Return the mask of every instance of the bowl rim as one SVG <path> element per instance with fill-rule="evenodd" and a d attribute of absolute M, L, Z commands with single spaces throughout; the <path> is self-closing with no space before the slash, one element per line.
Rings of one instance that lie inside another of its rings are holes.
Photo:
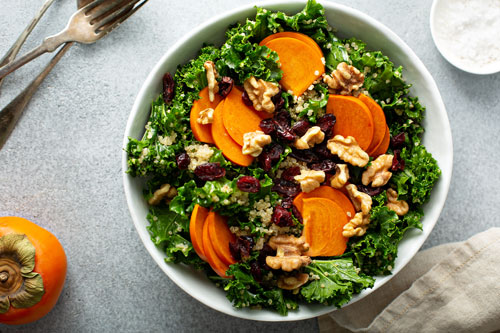
<path fill-rule="evenodd" d="M 433 0 L 431 7 L 429 18 L 430 30 L 432 39 L 435 45 L 442 57 L 455 67 L 463 71 L 471 74 L 482 75 L 488 75 L 495 74 L 500 72 L 500 60 L 496 65 L 488 69 L 483 69 L 471 67 L 461 63 L 453 58 L 448 54 L 448 56 L 442 45 L 441 40 L 437 37 L 436 32 L 436 9 L 439 2 L 444 0 Z"/>
<path fill-rule="evenodd" d="M 223 18 L 240 14 L 255 7 L 261 7 L 270 8 L 282 5 L 292 6 L 305 5 L 306 0 L 274 0 L 243 5 L 219 14 L 204 22 L 187 33 L 169 48 L 151 70 L 138 93 L 129 116 L 124 134 L 122 154 L 122 169 L 124 190 L 128 207 L 136 229 L 145 247 L 155 262 L 174 283 L 191 296 L 212 309 L 238 318 L 261 321 L 293 321 L 314 318 L 337 310 L 337 308 L 323 306 L 321 310 L 310 313 L 282 316 L 275 312 L 270 316 L 261 316 L 257 314 L 267 310 L 249 312 L 231 307 L 232 311 L 226 311 L 215 306 L 199 295 L 192 293 L 182 280 L 170 273 L 170 266 L 164 262 L 164 258 L 154 253 L 158 250 L 151 240 L 148 232 L 139 221 L 144 221 L 146 217 L 140 215 L 132 209 L 133 198 L 131 192 L 131 176 L 126 172 L 128 168 L 126 147 L 128 142 L 128 138 L 134 123 L 134 119 L 140 110 L 139 106 L 146 95 L 146 90 L 152 85 L 157 84 L 153 80 L 162 66 L 172 54 L 194 36 Z M 392 274 L 384 277 L 378 276 L 374 287 L 363 291 L 364 295 L 360 297 L 354 297 L 348 304 L 358 301 L 382 286 L 394 276 L 411 260 L 421 247 L 436 224 L 445 203 L 451 181 L 453 154 L 453 148 L 451 130 L 445 107 L 437 86 L 434 80 L 423 63 L 406 43 L 395 33 L 379 21 L 360 11 L 345 5 L 320 0 L 318 1 L 325 9 L 351 13 L 367 24 L 376 28 L 388 39 L 400 47 L 418 69 L 424 80 L 432 91 L 438 106 L 437 114 L 442 118 L 444 126 L 442 136 L 443 141 L 448 147 L 447 154 L 448 158 L 443 165 L 438 161 L 440 167 L 443 172 L 439 181 L 442 190 L 438 201 L 433 205 L 435 218 L 430 221 L 426 221 L 426 226 L 412 241 L 414 245 L 408 253 L 409 259 L 393 269 Z M 240 20 L 242 18 L 235 18 L 234 21 Z M 432 194 L 437 197 L 437 192 Z M 301 308 L 308 305 L 303 304 Z"/>

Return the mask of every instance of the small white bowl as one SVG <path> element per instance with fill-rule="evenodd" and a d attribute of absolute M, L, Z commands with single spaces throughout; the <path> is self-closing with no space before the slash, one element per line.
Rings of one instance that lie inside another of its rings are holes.
<path fill-rule="evenodd" d="M 413 95 L 418 96 L 423 105 L 427 107 L 427 114 L 424 124 L 426 131 L 423 138 L 423 142 L 439 163 L 442 174 L 434 189 L 429 203 L 424 206 L 423 231 L 413 229 L 407 233 L 399 246 L 398 256 L 392 274 L 399 272 L 417 252 L 427 238 L 437 221 L 445 201 L 449 187 L 452 171 L 453 150 L 451 132 L 446 110 L 435 82 L 423 64 L 409 47 L 394 33 L 385 26 L 369 16 L 349 7 L 325 1 L 323 4 L 328 21 L 337 28 L 341 37 L 356 37 L 368 43 L 370 49 L 383 51 L 396 65 L 403 65 L 405 79 L 413 85 L 411 91 Z M 127 155 L 124 148 L 122 163 L 124 188 L 129 209 L 138 233 L 146 248 L 160 268 L 182 289 L 205 305 L 229 315 L 247 319 L 265 321 L 291 321 L 312 318 L 334 311 L 336 307 L 317 304 L 300 304 L 298 311 L 291 311 L 285 318 L 274 311 L 268 310 L 235 309 L 226 298 L 224 291 L 217 287 L 202 273 L 183 265 L 175 264 L 167 264 L 164 260 L 165 254 L 154 245 L 147 230 L 148 222 L 146 218 L 148 206 L 143 197 L 144 181 L 124 173 L 127 169 Z M 203 43 L 214 43 L 219 46 L 224 40 L 224 33 L 229 25 L 237 21 L 242 22 L 249 17 L 254 17 L 256 12 L 253 3 L 222 14 L 196 28 L 170 48 L 159 61 L 149 75 L 140 90 L 133 106 L 125 132 L 123 145 L 125 149 L 129 137 L 141 138 L 144 132 L 144 126 L 149 116 L 151 101 L 161 93 L 163 74 L 168 71 L 173 73 L 178 64 L 182 64 L 195 56 Z M 267 9 L 296 13 L 304 8 L 306 1 L 268 1 L 256 4 Z M 391 279 L 393 275 L 377 277 L 374 288 L 365 290 L 353 297 L 352 302 L 362 299 Z"/>
<path fill-rule="evenodd" d="M 438 50 L 445 59 L 454 66 L 459 69 L 469 73 L 481 75 L 486 75 L 500 72 L 500 53 L 498 60 L 493 63 L 483 67 L 477 64 L 472 64 L 466 61 L 457 54 L 458 53 L 446 46 L 446 38 L 439 33 L 440 29 L 451 29 L 447 21 L 443 18 L 450 13 L 448 6 L 457 6 L 457 2 L 454 0 L 434 0 L 431 8 L 430 17 L 430 29 L 433 40 Z M 500 29 L 496 36 L 497 40 L 496 44 L 500 44 Z M 481 4 L 483 0 L 475 0 L 477 4 Z M 453 31 L 458 34 L 462 32 L 459 31 Z M 478 24 L 484 23 L 477 20 Z M 480 36 L 476 36 L 478 39 Z"/>

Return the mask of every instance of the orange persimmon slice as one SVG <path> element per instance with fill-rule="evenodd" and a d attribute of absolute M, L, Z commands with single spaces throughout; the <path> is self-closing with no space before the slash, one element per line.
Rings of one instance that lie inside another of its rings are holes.
<path fill-rule="evenodd" d="M 230 230 L 227 224 L 226 219 L 219 214 L 215 213 L 213 218 L 207 220 L 208 226 L 208 230 L 211 243 L 217 255 L 225 264 L 230 265 L 236 263 L 236 260 L 232 256 L 229 249 L 229 243 L 234 242 L 236 238 L 234 234 Z"/>
<path fill-rule="evenodd" d="M 197 204 L 196 204 L 191 215 L 189 228 L 191 241 L 195 251 L 202 260 L 207 261 L 207 258 L 204 252 L 203 245 L 203 229 L 206 218 L 208 216 L 209 210 Z"/>
<path fill-rule="evenodd" d="M 209 230 L 209 226 L 212 221 L 215 217 L 216 212 L 210 211 L 203 227 L 203 243 L 204 253 L 206 254 L 207 260 L 210 265 L 215 272 L 220 276 L 224 278 L 230 278 L 226 274 L 226 272 L 230 267 L 220 259 L 215 251 L 210 238 Z"/>
<path fill-rule="evenodd" d="M 230 93 L 226 97 L 224 101 L 224 106 L 222 110 L 222 115 L 224 126 L 227 131 L 233 140 L 241 146 L 244 144 L 243 137 L 245 133 L 261 130 L 259 125 L 262 119 L 273 117 L 268 112 L 257 111 L 252 107 L 245 104 L 242 99 L 243 91 L 234 86 Z"/>
<path fill-rule="evenodd" d="M 347 220 L 349 220 L 354 217 L 355 213 L 354 207 L 349 198 L 343 193 L 339 190 L 333 188 L 329 186 L 321 186 L 308 193 L 302 192 L 297 195 L 293 201 L 293 203 L 302 214 L 304 213 L 303 202 L 304 199 L 315 198 L 321 198 L 328 199 L 334 202 L 340 206 L 346 214 Z"/>
<path fill-rule="evenodd" d="M 304 214 L 303 216 L 304 222 L 303 235 L 306 241 L 310 245 L 309 251 L 304 254 L 312 257 L 321 256 L 337 256 L 343 254 L 347 246 L 347 239 L 342 235 L 343 227 L 348 221 L 344 210 L 336 203 L 328 199 L 322 198 L 304 198 L 303 203 Z"/>
<path fill-rule="evenodd" d="M 242 147 L 238 143 L 233 140 L 227 131 L 224 126 L 222 110 L 225 102 L 223 99 L 216 108 L 214 112 L 214 119 L 212 125 L 212 136 L 214 140 L 216 146 L 222 151 L 223 155 L 227 158 L 232 162 L 241 166 L 246 166 L 250 165 L 253 161 L 253 157 L 249 155 L 244 155 L 242 152 Z"/>
<path fill-rule="evenodd" d="M 219 94 L 215 94 L 214 102 L 210 102 L 208 94 L 208 87 L 206 87 L 199 92 L 200 99 L 196 100 L 193 104 L 190 114 L 190 125 L 194 135 L 197 140 L 202 142 L 209 143 L 214 143 L 211 131 L 212 124 L 199 124 L 197 120 L 201 111 L 210 108 L 215 109 L 222 99 L 222 98 Z"/>
<path fill-rule="evenodd" d="M 339 95 L 330 95 L 327 106 L 326 111 L 328 113 L 334 114 L 336 118 L 336 122 L 334 126 L 334 135 L 341 135 L 344 137 L 350 136 L 354 137 L 361 148 L 365 151 L 370 146 L 373 136 L 373 131 L 374 129 L 372 116 L 370 111 L 366 105 L 356 97 Z"/>
<path fill-rule="evenodd" d="M 285 32 L 274 33 L 274 34 L 268 36 L 262 40 L 259 44 L 261 46 L 272 40 L 283 37 L 295 38 L 305 43 L 314 49 L 319 57 L 323 57 L 323 53 L 321 49 L 317 43 L 310 37 L 304 34 L 296 32 L 289 31 L 285 31 Z"/>
<path fill-rule="evenodd" d="M 373 157 L 377 157 L 378 156 L 386 153 L 388 148 L 390 144 L 390 132 L 388 127 L 386 125 L 386 129 L 384 137 L 380 144 L 376 147 L 375 148 L 372 152 L 368 152 L 368 155 Z"/>
<path fill-rule="evenodd" d="M 374 126 L 374 130 L 372 142 L 366 151 L 372 151 L 383 141 L 386 131 L 387 124 L 384 112 L 380 106 L 376 101 L 369 97 L 364 94 L 360 94 L 358 98 L 366 105 L 371 112 Z"/>
<path fill-rule="evenodd" d="M 277 52 L 283 73 L 280 83 L 287 91 L 292 91 L 295 96 L 299 96 L 303 94 L 312 83 L 319 78 L 325 71 L 325 67 L 322 61 L 322 57 L 318 56 L 317 51 L 302 41 L 295 38 L 282 37 L 268 41 L 265 45 L 270 49 Z"/>

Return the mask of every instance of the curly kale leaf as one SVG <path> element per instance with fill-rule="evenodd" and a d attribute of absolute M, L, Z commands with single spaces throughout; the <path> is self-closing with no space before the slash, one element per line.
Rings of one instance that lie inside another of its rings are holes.
<path fill-rule="evenodd" d="M 236 184 L 238 177 L 231 180 L 224 178 L 212 181 L 207 181 L 202 187 L 198 187 L 193 179 L 177 189 L 178 195 L 174 198 L 170 204 L 170 209 L 178 214 L 186 216 L 194 209 L 195 204 L 205 207 L 210 207 L 222 215 L 231 216 L 238 220 L 238 214 L 247 214 L 253 206 L 254 202 L 269 196 L 272 204 L 278 199 L 278 195 L 271 191 L 273 183 L 269 176 L 266 175 L 260 180 L 261 188 L 258 193 L 246 193 L 239 190 Z M 248 201 L 240 200 L 248 197 Z M 241 220 L 245 220 L 244 216 Z"/>
<path fill-rule="evenodd" d="M 361 237 L 353 237 L 349 240 L 348 247 L 354 258 L 357 266 L 365 273 L 371 275 L 385 275 L 390 274 L 397 256 L 398 246 L 406 231 L 411 228 L 416 228 L 421 229 L 422 225 L 420 221 L 423 215 L 422 210 L 418 208 L 410 211 L 405 216 L 400 217 L 393 211 L 388 209 L 384 204 L 386 200 L 386 196 L 385 191 L 373 199 L 377 206 L 371 209 L 370 225 L 365 235 Z"/>
<path fill-rule="evenodd" d="M 435 183 L 439 179 L 441 172 L 436 161 L 423 145 L 417 145 L 410 149 L 404 148 L 401 152 L 401 156 L 405 163 L 405 169 L 401 172 L 395 173 L 391 179 L 391 183 L 397 187 L 397 191 L 401 199 L 408 200 L 414 204 L 422 204 L 428 201 L 432 189 Z"/>
<path fill-rule="evenodd" d="M 364 87 L 370 94 L 383 108 L 392 136 L 405 132 L 408 138 L 408 143 L 410 146 L 420 144 L 423 131 L 421 124 L 424 118 L 425 112 L 425 108 L 419 103 L 418 98 L 409 96 L 411 86 L 405 83 L 402 77 L 402 66 L 396 67 L 388 58 L 379 51 L 372 51 L 367 49 L 365 43 L 356 39 L 350 39 L 345 41 L 352 65 L 364 72 L 365 76 Z"/>
<path fill-rule="evenodd" d="M 278 57 L 277 53 L 264 46 L 260 46 L 255 38 L 255 21 L 247 20 L 245 24 L 237 24 L 226 32 L 227 41 L 221 47 L 221 54 L 216 64 L 219 72 L 222 76 L 229 76 L 235 78 L 240 85 L 247 79 L 252 76 L 262 79 L 266 81 L 277 82 L 281 79 L 282 73 L 278 64 Z"/>
<path fill-rule="evenodd" d="M 313 260 L 311 264 L 305 266 L 305 270 L 317 278 L 301 288 L 301 293 L 307 302 L 317 302 L 330 305 L 334 305 L 340 307 L 351 300 L 353 294 L 358 293 L 363 289 L 372 287 L 374 283 L 374 279 L 364 274 L 358 274 L 357 268 L 354 266 L 351 258 L 341 258 L 343 259 L 325 260 Z"/>
<path fill-rule="evenodd" d="M 165 260 L 169 262 L 190 264 L 200 268 L 204 263 L 195 252 L 189 239 L 189 220 L 187 217 L 180 215 L 168 210 L 168 208 L 151 208 L 147 218 L 150 223 L 148 229 L 153 243 L 165 252 L 166 256 Z"/>
<path fill-rule="evenodd" d="M 130 138 L 126 149 L 129 157 L 128 162 L 128 172 L 133 176 L 144 176 L 153 174 L 169 176 L 174 180 L 177 176 L 177 169 L 175 161 L 175 155 L 183 151 L 184 147 L 190 144 L 193 139 L 192 131 L 187 130 L 190 128 L 189 117 L 191 107 L 194 101 L 199 98 L 198 93 L 207 83 L 203 63 L 208 60 L 214 60 L 219 56 L 220 50 L 211 46 L 201 48 L 199 56 L 178 69 L 174 75 L 175 87 L 175 96 L 171 103 L 166 104 L 160 96 L 152 103 L 150 116 L 146 125 L 146 130 L 141 140 Z"/>
<path fill-rule="evenodd" d="M 231 265 L 226 274 L 233 275 L 233 279 L 225 279 L 219 282 L 223 285 L 226 292 L 226 296 L 233 304 L 237 308 L 258 306 L 277 310 L 281 315 L 286 316 L 289 310 L 293 310 L 298 308 L 297 302 L 293 299 L 291 294 L 281 289 L 275 287 L 271 288 L 266 287 L 255 280 L 251 273 L 249 262 L 244 262 Z"/>

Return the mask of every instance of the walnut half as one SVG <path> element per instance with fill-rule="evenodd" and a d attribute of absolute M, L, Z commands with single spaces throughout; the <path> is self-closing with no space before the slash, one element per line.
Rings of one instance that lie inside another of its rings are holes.
<path fill-rule="evenodd" d="M 338 155 L 340 159 L 355 166 L 364 167 L 369 161 L 369 157 L 367 153 L 361 149 L 354 137 L 350 136 L 345 138 L 341 135 L 336 135 L 331 139 L 327 141 L 327 147 L 333 155 Z"/>
<path fill-rule="evenodd" d="M 386 205 L 389 209 L 395 211 L 398 216 L 402 216 L 408 213 L 409 209 L 409 206 L 407 202 L 403 200 L 397 200 L 398 198 L 398 194 L 394 189 L 390 188 L 389 188 L 386 193 L 388 201 Z"/>
<path fill-rule="evenodd" d="M 276 256 L 266 256 L 266 264 L 273 269 L 281 269 L 288 272 L 307 265 L 311 262 L 311 257 L 301 255 L 308 250 L 309 246 L 302 238 L 298 238 L 292 235 L 287 235 L 284 234 L 271 237 L 268 244 L 273 250 L 277 250 Z"/>
<path fill-rule="evenodd" d="M 279 288 L 287 290 L 293 290 L 298 288 L 303 285 L 308 281 L 309 275 L 304 273 L 297 273 L 297 274 L 290 276 L 282 276 L 278 279 L 277 284 Z"/>
<path fill-rule="evenodd" d="M 252 76 L 244 82 L 243 86 L 249 98 L 252 102 L 254 107 L 257 111 L 264 111 L 272 114 L 275 110 L 275 106 L 271 99 L 274 95 L 278 94 L 280 90 L 278 86 L 274 83 L 265 81 L 261 79 L 257 80 L 256 78 Z"/>
<path fill-rule="evenodd" d="M 297 149 L 302 150 L 311 148 L 316 144 L 323 142 L 325 135 L 324 133 L 319 126 L 314 126 L 310 128 L 309 128 L 305 134 L 294 142 L 294 145 Z"/>
<path fill-rule="evenodd" d="M 199 112 L 199 117 L 198 115 L 197 123 L 204 125 L 213 123 L 213 119 L 214 109 L 212 108 L 207 108 Z"/>
<path fill-rule="evenodd" d="M 327 84 L 330 89 L 332 93 L 336 94 L 345 95 L 353 95 L 357 96 L 359 94 L 359 90 L 362 86 L 364 82 L 364 74 L 362 73 L 356 68 L 343 62 L 337 65 L 337 69 L 332 72 L 331 76 L 327 75 L 324 76 L 323 81 Z"/>
<path fill-rule="evenodd" d="M 330 186 L 337 189 L 340 189 L 345 186 L 349 178 L 349 170 L 347 164 L 337 164 L 337 170 L 335 174 L 330 180 Z"/>
<path fill-rule="evenodd" d="M 164 198 L 169 199 L 171 199 L 177 195 L 177 191 L 174 187 L 169 184 L 163 184 L 160 188 L 154 192 L 152 197 L 147 202 L 151 205 L 158 205 Z"/>
<path fill-rule="evenodd" d="M 388 169 L 391 168 L 394 155 L 385 154 L 381 155 L 371 162 L 370 166 L 363 172 L 362 177 L 362 182 L 364 186 L 368 185 L 372 183 L 371 187 L 380 187 L 386 185 L 391 178 L 392 174 Z"/>
<path fill-rule="evenodd" d="M 300 183 L 301 188 L 302 192 L 308 193 L 319 187 L 321 183 L 325 180 L 325 176 L 326 176 L 324 171 L 308 170 L 301 170 L 299 175 L 298 175 L 293 178 Z"/>
<path fill-rule="evenodd" d="M 348 191 L 349 198 L 350 198 L 356 210 L 357 211 L 361 211 L 364 215 L 368 215 L 371 209 L 372 204 L 372 200 L 371 196 L 365 193 L 358 191 L 357 186 L 353 184 L 350 184 L 346 186 L 346 190 Z"/>
<path fill-rule="evenodd" d="M 361 236 L 365 234 L 367 229 L 370 222 L 370 216 L 365 214 L 364 216 L 362 212 L 358 212 L 348 223 L 344 225 L 342 235 L 345 237 Z"/>
<path fill-rule="evenodd" d="M 242 148 L 242 153 L 245 155 L 250 155 L 256 157 L 260 155 L 263 151 L 263 147 L 271 142 L 271 136 L 265 134 L 261 131 L 256 131 L 254 132 L 249 132 L 244 134 L 243 138 L 244 144 Z"/>
<path fill-rule="evenodd" d="M 217 79 L 218 78 L 218 74 L 216 70 L 215 65 L 212 61 L 207 61 L 204 63 L 204 67 L 206 71 L 207 80 L 208 82 L 208 86 L 209 98 L 210 102 L 214 102 L 215 96 L 213 95 L 219 91 L 219 89 Z"/>

